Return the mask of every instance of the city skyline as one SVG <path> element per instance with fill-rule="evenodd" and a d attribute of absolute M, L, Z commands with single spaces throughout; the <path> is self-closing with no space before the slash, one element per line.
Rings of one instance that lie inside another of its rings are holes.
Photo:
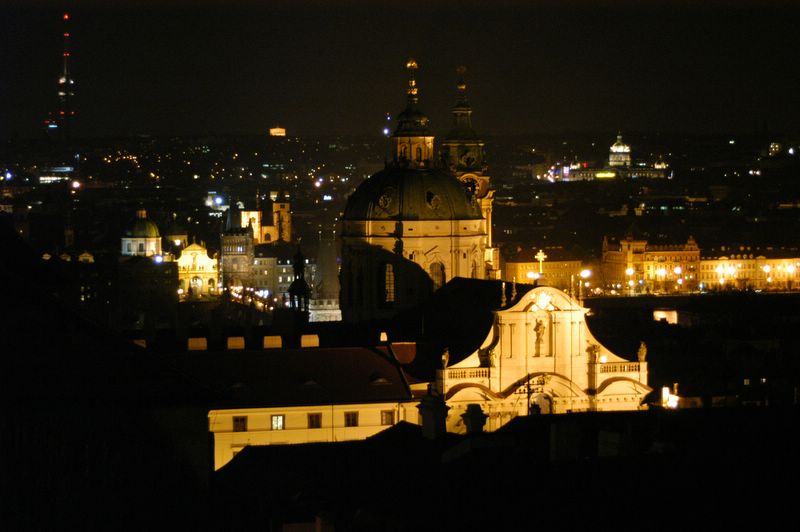
<path fill-rule="evenodd" d="M 261 133 L 280 123 L 292 135 L 344 134 L 379 135 L 387 113 L 393 117 L 403 100 L 404 64 L 408 57 L 417 58 L 421 106 L 430 116 L 434 130 L 441 135 L 450 127 L 449 110 L 455 100 L 456 68 L 464 64 L 476 128 L 488 135 L 574 131 L 652 131 L 656 132 L 794 134 L 800 115 L 795 104 L 800 80 L 791 67 L 800 38 L 794 30 L 800 10 L 787 2 L 713 2 L 697 8 L 687 2 L 659 1 L 643 7 L 631 2 L 506 3 L 498 7 L 472 2 L 433 2 L 420 7 L 352 2 L 331 7 L 322 2 L 274 3 L 265 8 L 253 2 L 168 2 L 166 7 L 139 0 L 108 8 L 97 2 L 73 2 L 71 6 L 46 0 L 3 7 L 0 65 L 11 81 L 0 85 L 0 138 L 36 138 L 44 135 L 43 121 L 55 107 L 62 41 L 61 16 L 65 7 L 72 15 L 72 69 L 75 80 L 75 134 L 79 137 Z"/>

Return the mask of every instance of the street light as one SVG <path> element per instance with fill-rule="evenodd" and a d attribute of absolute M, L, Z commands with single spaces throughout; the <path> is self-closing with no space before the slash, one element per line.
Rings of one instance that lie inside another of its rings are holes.
<path fill-rule="evenodd" d="M 666 274 L 666 268 L 662 267 L 658 269 L 656 273 L 660 280 L 661 285 L 661 289 L 662 293 L 664 291 L 664 287 Z"/>
<path fill-rule="evenodd" d="M 583 298 L 583 288 L 585 282 L 588 287 L 588 282 L 584 281 L 591 276 L 592 271 L 588 269 L 584 269 L 579 274 L 582 280 L 579 283 L 579 300 L 582 305 Z"/>
<path fill-rule="evenodd" d="M 634 274 L 635 272 L 634 268 L 630 267 L 628 267 L 625 271 L 626 276 L 627 274 L 628 279 L 627 284 L 630 290 L 631 297 L 634 293 L 634 287 L 635 283 L 633 279 L 631 278 Z"/>

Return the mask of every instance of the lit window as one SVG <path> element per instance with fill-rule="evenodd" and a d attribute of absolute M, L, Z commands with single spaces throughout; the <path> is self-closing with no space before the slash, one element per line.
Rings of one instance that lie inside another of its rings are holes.
<path fill-rule="evenodd" d="M 381 411 L 381 425 L 394 425 L 394 411 L 390 410 Z"/>
<path fill-rule="evenodd" d="M 233 432 L 247 432 L 247 416 L 233 416 Z"/>
<path fill-rule="evenodd" d="M 276 431 L 280 430 L 284 430 L 285 426 L 285 415 L 271 415 L 271 429 Z"/>
<path fill-rule="evenodd" d="M 358 412 L 347 412 L 343 415 L 345 415 L 345 427 L 354 427 L 358 426 Z"/>
<path fill-rule="evenodd" d="M 322 424 L 322 417 L 320 413 L 309 413 L 308 416 L 308 428 L 311 429 L 321 428 Z"/>

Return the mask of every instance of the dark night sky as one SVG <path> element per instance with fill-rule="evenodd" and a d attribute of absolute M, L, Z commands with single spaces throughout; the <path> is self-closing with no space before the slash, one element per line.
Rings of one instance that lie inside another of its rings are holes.
<path fill-rule="evenodd" d="M 381 129 L 384 112 L 395 114 L 404 106 L 405 60 L 411 55 L 418 60 L 421 104 L 438 132 L 448 129 L 457 65 L 466 65 L 475 126 L 485 134 L 608 130 L 705 133 L 798 132 L 800 121 L 800 67 L 800 8 L 793 2 L 745 0 L 694 2 L 678 1 L 446 2 L 242 1 L 117 1 L 112 9 L 97 1 L 71 2 L 6 0 L 0 9 L 0 138 L 39 136 L 46 111 L 56 109 L 55 82 L 60 70 L 61 14 L 66 4 L 73 16 L 73 72 L 77 82 L 78 135 L 260 133 L 279 122 L 293 134 L 375 134 Z"/>

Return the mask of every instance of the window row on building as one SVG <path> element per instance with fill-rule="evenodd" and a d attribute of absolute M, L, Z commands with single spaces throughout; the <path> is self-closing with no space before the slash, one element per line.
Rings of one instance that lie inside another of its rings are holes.
<path fill-rule="evenodd" d="M 254 427 L 253 423 L 248 424 L 249 416 L 245 415 L 232 416 L 232 432 L 242 432 L 262 430 L 282 431 L 287 429 L 285 414 L 271 414 L 268 419 L 268 423 L 264 424 L 257 422 Z M 305 427 L 291 427 L 297 429 L 297 428 L 318 429 L 323 428 L 323 414 L 320 412 L 310 412 L 306 414 L 306 423 Z M 359 427 L 359 411 L 344 411 L 342 419 L 343 427 Z M 395 410 L 380 410 L 380 425 L 387 426 L 395 424 Z"/>

